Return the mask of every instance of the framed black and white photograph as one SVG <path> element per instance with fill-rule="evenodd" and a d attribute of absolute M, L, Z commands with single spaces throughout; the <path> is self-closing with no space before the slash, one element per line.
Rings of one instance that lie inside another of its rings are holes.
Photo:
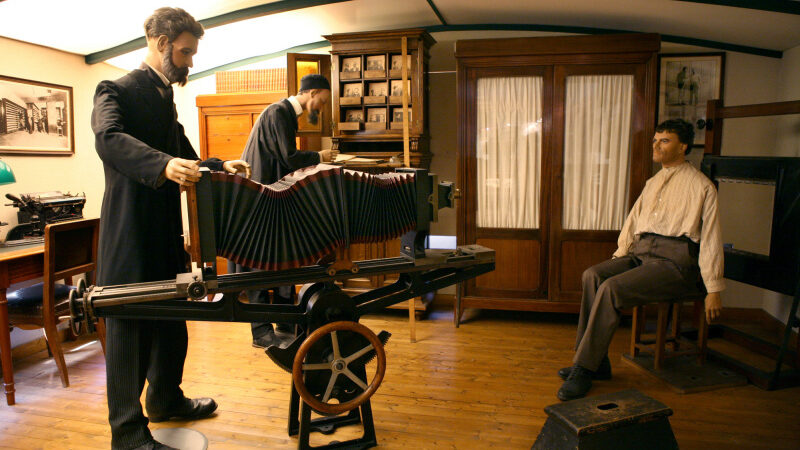
<path fill-rule="evenodd" d="M 361 57 L 351 57 L 347 58 L 342 58 L 342 72 L 349 72 L 347 73 L 360 72 L 361 70 Z"/>
<path fill-rule="evenodd" d="M 343 95 L 345 97 L 361 97 L 362 95 L 361 87 L 361 83 L 348 83 L 344 84 Z"/>
<path fill-rule="evenodd" d="M 386 68 L 386 59 L 385 55 L 376 55 L 372 56 L 367 56 L 366 61 L 366 71 L 380 71 L 385 72 Z"/>
<path fill-rule="evenodd" d="M 345 122 L 364 122 L 364 114 L 362 110 L 358 109 L 346 110 Z"/>
<path fill-rule="evenodd" d="M 403 108 L 393 108 L 392 111 L 392 121 L 395 122 L 403 122 Z M 411 115 L 411 109 L 408 110 L 409 117 L 409 121 L 410 121 Z"/>
<path fill-rule="evenodd" d="M 386 122 L 386 108 L 369 108 L 368 111 L 368 119 L 367 117 L 368 122 Z"/>
<path fill-rule="evenodd" d="M 397 71 L 402 70 L 402 55 L 391 55 L 391 63 L 390 70 Z M 411 69 L 411 55 L 406 55 L 406 64 L 410 72 Z"/>
<path fill-rule="evenodd" d="M 4 76 L 0 75 L 0 154 L 63 155 L 73 155 L 74 151 L 73 101 L 71 87 Z"/>
<path fill-rule="evenodd" d="M 387 96 L 387 82 L 378 82 L 376 83 L 369 83 L 369 96 Z"/>
<path fill-rule="evenodd" d="M 402 97 L 402 80 L 391 80 L 391 96 L 396 97 Z M 411 81 L 407 81 L 408 93 L 409 98 L 411 97 L 410 82 Z"/>
<path fill-rule="evenodd" d="M 707 101 L 722 98 L 723 88 L 725 53 L 668 54 L 660 55 L 659 62 L 659 90 L 657 123 L 674 118 L 681 118 L 697 126 L 699 120 L 705 120 L 706 116 Z M 696 129 L 694 146 L 703 146 L 705 139 L 705 129 Z"/>

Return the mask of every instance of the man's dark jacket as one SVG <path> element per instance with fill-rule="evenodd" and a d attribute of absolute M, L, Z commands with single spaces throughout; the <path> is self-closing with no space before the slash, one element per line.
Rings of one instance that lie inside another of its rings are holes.
<path fill-rule="evenodd" d="M 101 212 L 97 282 L 98 286 L 169 279 L 186 270 L 186 255 L 183 249 L 179 188 L 177 184 L 164 178 L 162 174 L 169 160 L 175 157 L 194 160 L 199 159 L 185 135 L 182 125 L 177 122 L 177 115 L 170 89 L 165 89 L 166 95 L 162 96 L 157 87 L 164 89 L 163 83 L 151 69 L 144 65 L 115 81 L 102 81 L 96 89 L 92 119 L 96 150 L 103 162 L 105 175 L 105 190 Z M 202 163 L 214 170 L 222 170 L 222 161 L 214 159 Z"/>
<path fill-rule="evenodd" d="M 272 184 L 293 171 L 320 163 L 319 153 L 312 151 L 298 151 L 296 147 L 296 134 L 298 126 L 297 116 L 292 105 L 286 98 L 267 107 L 259 117 L 254 125 L 241 158 L 251 165 L 253 180 L 263 184 Z"/>

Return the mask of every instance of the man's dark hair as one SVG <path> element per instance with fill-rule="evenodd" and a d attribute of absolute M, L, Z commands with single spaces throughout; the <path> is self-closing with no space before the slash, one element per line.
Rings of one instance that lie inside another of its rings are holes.
<path fill-rule="evenodd" d="M 170 43 L 174 41 L 178 36 L 184 32 L 188 32 L 200 39 L 204 34 L 203 26 L 198 22 L 187 12 L 180 8 L 163 7 L 156 10 L 151 16 L 147 18 L 144 24 L 146 38 L 157 38 L 162 35 L 166 35 Z"/>
<path fill-rule="evenodd" d="M 693 145 L 695 132 L 692 124 L 682 119 L 669 119 L 659 124 L 654 131 L 659 132 L 664 132 L 673 133 L 677 135 L 680 142 L 688 146 L 685 151 L 686 156 L 690 153 L 692 145 Z"/>

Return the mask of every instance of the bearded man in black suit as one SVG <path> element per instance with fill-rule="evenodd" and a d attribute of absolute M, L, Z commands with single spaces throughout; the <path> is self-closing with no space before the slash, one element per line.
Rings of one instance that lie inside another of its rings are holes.
<path fill-rule="evenodd" d="M 148 48 L 147 56 L 140 68 L 115 81 L 102 81 L 96 89 L 92 119 L 96 149 L 103 162 L 106 183 L 101 213 L 97 282 L 100 286 L 173 279 L 180 273 L 187 271 L 187 256 L 183 247 L 179 186 L 188 186 L 200 180 L 200 165 L 233 173 L 244 172 L 250 177 L 249 165 L 243 161 L 222 161 L 214 158 L 200 163 L 178 120 L 172 94 L 172 84 L 185 85 L 192 58 L 204 33 L 203 26 L 184 10 L 177 8 L 160 8 L 144 24 Z M 210 398 L 188 399 L 180 388 L 188 343 L 186 321 L 122 319 L 109 318 L 106 322 L 107 334 L 106 341 L 107 392 L 113 449 L 159 449 L 170 448 L 154 440 L 148 428 L 148 419 L 143 414 L 140 397 L 146 378 L 149 384 L 145 404 L 150 421 L 158 422 L 177 418 L 187 420 L 207 417 L 215 411 L 217 404 Z"/>

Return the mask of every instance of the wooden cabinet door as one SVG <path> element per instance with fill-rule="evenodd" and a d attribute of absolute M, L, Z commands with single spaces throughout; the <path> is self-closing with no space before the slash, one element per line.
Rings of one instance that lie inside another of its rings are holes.
<path fill-rule="evenodd" d="M 467 283 L 467 296 L 490 298 L 544 298 L 547 292 L 548 210 L 548 157 L 551 99 L 552 69 L 540 66 L 530 66 L 516 69 L 476 69 L 468 72 L 467 81 L 466 107 L 469 113 L 463 135 L 465 154 L 460 156 L 462 166 L 460 184 L 465 190 L 463 213 L 463 242 L 473 242 L 494 249 L 496 253 L 496 270 Z"/>
<path fill-rule="evenodd" d="M 647 162 L 652 135 L 642 131 L 651 126 L 647 112 L 653 100 L 637 94 L 646 91 L 646 64 L 586 64 L 582 65 L 556 65 L 554 71 L 554 101 L 550 224 L 549 301 L 573 302 L 581 298 L 581 274 L 586 268 L 610 258 L 617 247 L 617 237 L 630 208 L 641 190 L 648 173 L 642 169 L 650 166 Z"/>
<path fill-rule="evenodd" d="M 253 114 L 246 112 L 239 113 L 229 112 L 231 113 L 213 114 L 205 115 L 205 125 L 207 144 L 207 157 L 215 157 L 225 160 L 240 159 L 244 148 L 247 142 L 253 123 Z"/>

